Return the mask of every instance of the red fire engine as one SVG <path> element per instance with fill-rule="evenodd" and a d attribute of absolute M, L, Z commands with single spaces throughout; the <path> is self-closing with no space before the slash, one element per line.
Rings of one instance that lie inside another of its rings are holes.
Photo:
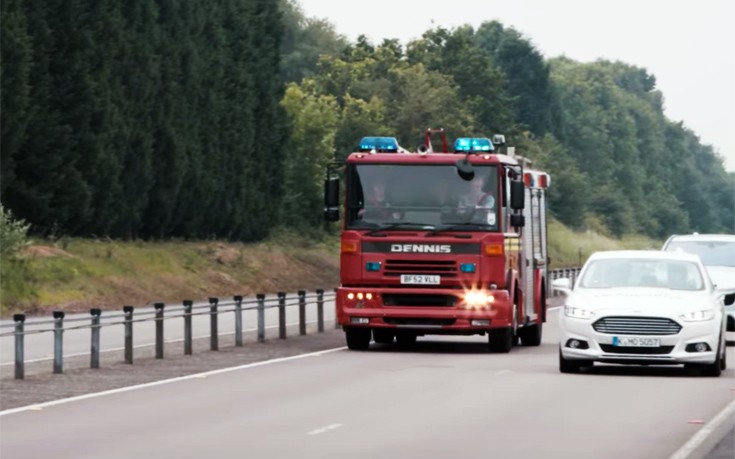
<path fill-rule="evenodd" d="M 540 344 L 546 315 L 547 246 L 546 193 L 551 178 L 546 173 L 529 169 L 530 161 L 515 155 L 514 148 L 506 146 L 502 135 L 485 138 L 458 138 L 450 153 L 444 130 L 427 130 L 424 144 L 413 153 L 403 149 L 393 137 L 364 137 L 358 151 L 350 154 L 337 173 L 330 167 L 325 182 L 325 218 L 329 221 L 340 220 L 340 174 L 346 183 L 341 239 L 340 282 L 336 297 L 337 321 L 344 328 L 348 349 L 365 350 L 371 342 L 411 344 L 422 335 L 487 335 L 490 351 L 507 352 L 520 341 L 523 345 L 536 346 Z M 431 141 L 432 132 L 440 134 L 442 150 L 435 153 Z"/>

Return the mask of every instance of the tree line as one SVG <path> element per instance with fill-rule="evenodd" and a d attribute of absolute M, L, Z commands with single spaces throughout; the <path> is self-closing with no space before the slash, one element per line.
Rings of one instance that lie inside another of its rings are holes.
<path fill-rule="evenodd" d="M 396 135 L 404 146 L 415 148 L 425 127 L 445 127 L 450 137 L 502 133 L 539 167 L 552 173 L 551 212 L 565 224 L 579 228 L 593 226 L 616 235 L 642 233 L 656 237 L 684 231 L 731 231 L 735 217 L 734 176 L 725 172 L 721 158 L 684 125 L 666 119 L 654 76 L 643 69 L 618 62 L 579 63 L 565 58 L 546 59 L 522 34 L 495 21 L 452 29 L 436 27 L 405 45 L 389 39 L 375 45 L 363 37 L 351 43 L 339 35 L 328 21 L 306 17 L 293 0 L 224 0 L 204 3 L 181 0 L 77 1 L 48 0 L 42 3 L 7 0 L 1 3 L 2 86 L 0 191 L 3 204 L 31 224 L 34 233 L 123 238 L 221 238 L 250 241 L 263 238 L 276 226 L 319 231 L 323 226 L 321 184 L 325 164 L 350 152 L 363 135 Z"/>

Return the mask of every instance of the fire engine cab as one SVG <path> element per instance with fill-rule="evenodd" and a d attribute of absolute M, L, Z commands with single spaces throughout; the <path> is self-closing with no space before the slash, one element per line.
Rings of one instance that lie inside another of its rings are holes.
<path fill-rule="evenodd" d="M 466 137 L 455 139 L 451 152 L 443 129 L 426 130 L 424 143 L 413 152 L 403 149 L 392 137 L 364 137 L 357 151 L 350 154 L 344 162 L 330 166 L 325 181 L 325 219 L 338 222 L 342 213 L 340 284 L 336 296 L 336 316 L 345 333 L 348 349 L 367 350 L 371 343 L 408 345 L 425 335 L 487 335 L 489 351 L 508 352 L 517 344 L 537 346 L 541 343 L 543 323 L 546 319 L 547 259 L 546 191 L 551 181 L 547 173 L 530 169 L 530 161 L 515 154 L 514 147 L 506 147 L 503 135 L 496 135 L 491 139 Z M 441 150 L 435 152 L 431 137 L 440 134 Z M 340 202 L 340 184 L 345 181 L 344 201 Z"/>

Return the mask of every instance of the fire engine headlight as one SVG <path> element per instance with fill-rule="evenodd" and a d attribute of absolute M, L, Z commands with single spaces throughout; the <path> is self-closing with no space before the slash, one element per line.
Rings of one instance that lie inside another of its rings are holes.
<path fill-rule="evenodd" d="M 474 308 L 489 307 L 494 301 L 494 296 L 484 291 L 478 290 L 471 290 L 464 293 L 464 302 L 468 308 Z"/>

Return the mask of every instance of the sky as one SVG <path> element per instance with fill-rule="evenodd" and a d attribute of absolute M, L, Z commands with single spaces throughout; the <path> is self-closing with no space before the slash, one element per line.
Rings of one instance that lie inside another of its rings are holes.
<path fill-rule="evenodd" d="M 330 0 L 297 0 L 308 17 L 325 18 L 335 25 L 336 31 L 353 41 L 363 33 L 376 45 L 386 38 L 396 38 L 405 43 L 433 27 L 451 28 L 466 24 L 477 27 L 484 21 L 497 20 L 507 27 L 513 27 L 532 43 L 547 59 L 563 55 L 580 62 L 590 62 L 600 59 L 623 62 L 644 68 L 656 77 L 657 87 L 663 94 L 665 115 L 672 121 L 680 121 L 699 136 L 702 143 L 710 145 L 724 160 L 725 169 L 735 173 L 735 0 L 701 0 L 697 1 L 655 0 L 373 0 L 365 2 Z"/>

